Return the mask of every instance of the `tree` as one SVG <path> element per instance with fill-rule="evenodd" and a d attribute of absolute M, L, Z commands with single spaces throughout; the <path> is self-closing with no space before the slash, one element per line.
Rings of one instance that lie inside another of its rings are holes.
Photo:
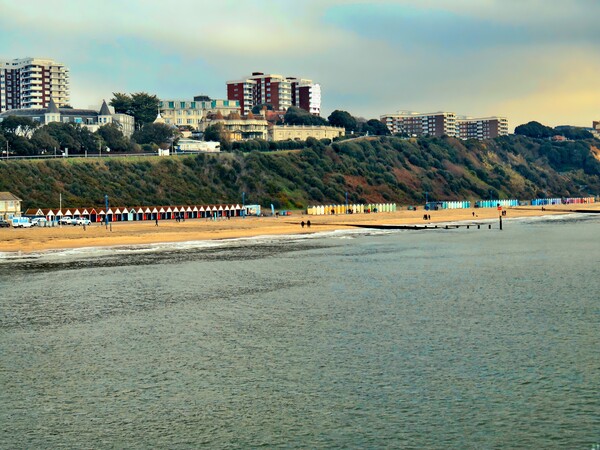
<path fill-rule="evenodd" d="M 272 111 L 274 110 L 273 105 L 268 103 L 262 103 L 254 106 L 251 111 L 254 114 L 260 114 L 262 111 L 263 107 L 265 107 L 268 109 L 266 110 Z"/>
<path fill-rule="evenodd" d="M 39 153 L 40 150 L 51 151 L 55 148 L 59 148 L 59 143 L 48 132 L 47 127 L 41 127 L 36 130 L 31 137 L 30 141 L 34 148 Z"/>
<path fill-rule="evenodd" d="M 132 139 L 139 144 L 153 144 L 159 145 L 170 144 L 174 139 L 177 130 L 165 124 L 157 123 L 147 123 L 140 129 L 136 130 L 132 136 Z"/>
<path fill-rule="evenodd" d="M 521 135 L 533 138 L 548 138 L 553 136 L 557 134 L 557 132 L 551 128 L 543 125 L 535 121 L 531 121 L 526 124 L 520 125 L 515 128 L 515 135 Z"/>
<path fill-rule="evenodd" d="M 583 128 L 579 127 L 569 126 L 559 126 L 555 127 L 556 133 L 561 135 L 568 139 L 577 140 L 592 139 L 593 135 L 588 131 Z"/>
<path fill-rule="evenodd" d="M 131 96 L 121 93 L 113 93 L 113 97 L 110 101 L 109 104 L 115 108 L 115 112 L 131 115 L 134 117 L 137 129 L 141 129 L 145 124 L 152 123 L 155 119 L 160 105 L 160 101 L 156 95 L 151 95 L 144 92 L 130 94 Z"/>
<path fill-rule="evenodd" d="M 5 118 L 0 123 L 0 129 L 7 133 L 12 134 L 19 134 L 27 138 L 31 137 L 32 133 L 39 125 L 39 123 L 27 117 L 23 117 L 11 115 Z"/>
<path fill-rule="evenodd" d="M 7 149 L 7 140 L 1 132 L 0 134 L 0 155 L 5 153 Z"/>
<path fill-rule="evenodd" d="M 59 149 L 64 149 L 68 148 L 70 153 L 78 153 L 81 149 L 81 142 L 79 130 L 74 125 L 70 123 L 52 122 L 44 127 L 49 135 L 59 144 Z"/>
<path fill-rule="evenodd" d="M 113 97 L 108 104 L 114 108 L 116 113 L 124 114 L 133 115 L 132 105 L 132 101 L 131 97 L 127 94 L 121 93 L 113 93 Z"/>
<path fill-rule="evenodd" d="M 36 153 L 34 147 L 30 143 L 28 139 L 22 136 L 13 134 L 7 136 L 7 140 L 9 141 L 9 152 L 18 155 L 32 155 Z"/>
<path fill-rule="evenodd" d="M 329 123 L 333 126 L 343 127 L 348 131 L 353 131 L 357 129 L 357 122 L 355 118 L 346 111 L 338 110 L 334 110 L 328 118 Z"/>
<path fill-rule="evenodd" d="M 390 132 L 387 126 L 380 121 L 376 119 L 370 119 L 363 125 L 362 129 L 365 133 L 369 132 L 369 135 L 390 135 Z"/>
<path fill-rule="evenodd" d="M 223 126 L 221 123 L 217 123 L 208 126 L 204 132 L 204 140 L 209 141 L 216 142 L 221 140 L 223 135 Z"/>
<path fill-rule="evenodd" d="M 119 126 L 113 123 L 109 123 L 102 126 L 97 130 L 97 133 L 111 150 L 123 152 L 129 150 L 129 144 L 127 140 L 124 136 Z"/>
<path fill-rule="evenodd" d="M 291 106 L 286 112 L 284 118 L 284 122 L 289 125 L 326 125 L 329 123 L 327 121 L 319 116 L 316 116 L 311 114 L 305 110 L 297 107 Z"/>

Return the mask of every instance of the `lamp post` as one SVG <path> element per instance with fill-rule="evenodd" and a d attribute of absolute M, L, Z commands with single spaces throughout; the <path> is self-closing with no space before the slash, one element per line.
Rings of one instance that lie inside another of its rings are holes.
<path fill-rule="evenodd" d="M 105 194 L 105 205 L 106 209 L 105 220 L 106 229 L 108 229 L 108 219 L 109 201 L 108 196 L 109 195 Z"/>
<path fill-rule="evenodd" d="M 346 190 L 345 194 L 345 198 L 346 214 L 350 213 L 349 212 L 348 203 L 348 193 Z"/>
<path fill-rule="evenodd" d="M 428 191 L 426 191 L 425 194 L 426 202 L 425 202 L 427 206 L 428 200 Z"/>
<path fill-rule="evenodd" d="M 244 219 L 246 215 L 245 206 L 245 192 L 243 192 L 242 195 L 242 216 Z"/>

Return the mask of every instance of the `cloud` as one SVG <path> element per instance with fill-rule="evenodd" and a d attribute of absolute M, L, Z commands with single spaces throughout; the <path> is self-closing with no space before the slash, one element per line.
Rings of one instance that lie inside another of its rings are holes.
<path fill-rule="evenodd" d="M 89 2 L 66 0 L 30 0 L 27 4 L 0 0 L 0 53 L 2 57 L 47 56 L 63 62 L 71 69 L 72 104 L 86 106 L 117 92 L 149 91 L 163 97 L 188 98 L 202 92 L 217 98 L 225 96 L 225 80 L 237 79 L 255 70 L 311 78 L 322 84 L 324 114 L 338 107 L 369 118 L 400 109 L 429 110 L 451 110 L 461 114 L 478 115 L 501 114 L 522 119 L 524 110 L 534 118 L 535 108 L 523 105 L 543 104 L 542 116 L 555 123 L 587 124 L 591 107 L 583 99 L 597 98 L 591 81 L 597 73 L 600 53 L 600 34 L 596 18 L 600 16 L 600 3 L 596 0 L 571 0 L 567 2 L 543 0 L 387 0 L 371 1 L 339 0 L 238 0 L 204 1 L 182 0 L 171 6 L 165 2 L 144 0 Z M 570 105 L 568 115 L 560 105 L 541 101 L 553 86 L 561 86 L 562 103 Z"/>

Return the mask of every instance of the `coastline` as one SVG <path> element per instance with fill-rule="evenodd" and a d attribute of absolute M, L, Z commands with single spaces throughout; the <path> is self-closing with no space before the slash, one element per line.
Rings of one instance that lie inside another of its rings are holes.
<path fill-rule="evenodd" d="M 456 222 L 475 223 L 499 219 L 499 212 L 495 209 L 474 209 L 427 211 L 420 209 L 416 211 L 401 210 L 396 212 L 348 215 L 314 216 L 298 213 L 291 216 L 271 217 L 249 217 L 226 220 L 189 219 L 184 222 L 169 220 L 159 221 L 158 227 L 152 222 L 112 222 L 112 231 L 103 224 L 94 224 L 84 229 L 80 226 L 71 226 L 21 229 L 9 228 L 0 229 L 0 253 L 13 254 L 26 254 L 38 252 L 84 248 L 105 248 L 134 245 L 165 244 L 198 241 L 211 241 L 277 235 L 297 235 L 355 229 L 354 225 L 423 225 Z M 522 207 L 506 208 L 507 216 L 503 219 L 543 216 L 574 213 L 575 208 L 579 211 L 600 211 L 600 205 L 588 204 L 586 205 L 560 205 L 541 207 Z M 311 220 L 311 228 L 301 227 L 299 222 Z M 422 219 L 425 213 L 431 216 L 431 220 Z"/>

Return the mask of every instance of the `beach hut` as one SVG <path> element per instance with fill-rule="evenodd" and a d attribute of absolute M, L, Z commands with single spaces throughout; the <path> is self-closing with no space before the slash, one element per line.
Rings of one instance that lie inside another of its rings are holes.
<path fill-rule="evenodd" d="M 198 217 L 198 208 L 195 204 L 194 207 L 192 209 L 192 216 L 190 216 L 194 219 L 197 219 Z"/>
<path fill-rule="evenodd" d="M 206 216 L 206 211 L 204 207 L 202 206 L 200 206 L 198 210 L 198 217 L 201 218 L 205 218 Z"/>

